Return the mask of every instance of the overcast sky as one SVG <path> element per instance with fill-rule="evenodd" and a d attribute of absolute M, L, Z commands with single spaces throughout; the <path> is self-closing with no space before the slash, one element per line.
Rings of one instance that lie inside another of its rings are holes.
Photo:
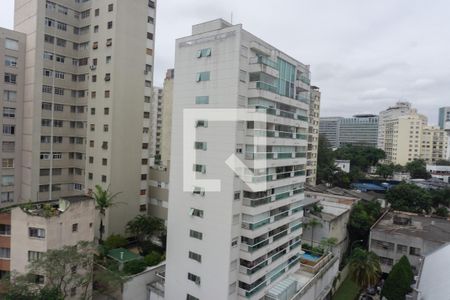
<path fill-rule="evenodd" d="M 311 65 L 312 83 L 320 87 L 322 92 L 321 116 L 339 115 L 348 116 L 358 113 L 377 113 L 400 99 L 409 101 L 430 119 L 431 124 L 437 123 L 438 107 L 450 104 L 450 1 L 444 0 L 422 1 L 412 0 L 379 0 L 373 1 L 351 0 L 213 0 L 160 0 L 157 5 L 155 84 L 161 85 L 167 68 L 173 67 L 175 38 L 190 35 L 191 25 L 220 17 L 229 21 L 233 12 L 233 23 L 242 23 L 244 28 L 302 62 Z M 0 0 L 0 26 L 9 28 L 13 27 L 13 0 Z"/>

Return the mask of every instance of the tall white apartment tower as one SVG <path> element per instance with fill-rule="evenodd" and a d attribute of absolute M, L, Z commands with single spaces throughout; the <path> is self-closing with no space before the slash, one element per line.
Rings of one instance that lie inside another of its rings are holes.
<path fill-rule="evenodd" d="M 309 91 L 310 68 L 246 31 L 239 25 L 234 25 L 219 19 L 193 26 L 192 35 L 176 41 L 174 92 L 168 224 L 168 240 L 165 299 L 261 299 L 270 290 L 298 269 L 301 250 L 302 224 L 308 129 Z M 213 109 L 249 108 L 267 118 L 267 122 L 253 121 L 205 121 L 200 117 L 189 125 L 196 133 L 195 143 L 183 145 L 183 121 L 185 109 Z M 219 179 L 221 183 L 221 192 L 205 192 L 202 186 L 194 186 L 189 190 L 183 190 L 183 153 L 187 148 L 196 150 L 196 162 L 187 168 L 195 170 L 197 179 Z M 249 167 L 251 175 L 242 180 L 226 165 L 225 160 L 234 153 Z M 248 182 L 266 182 L 266 188 L 258 191 L 249 188 Z M 258 137 L 265 137 L 267 142 L 262 145 L 254 145 Z M 258 168 L 258 162 L 267 158 L 267 168 Z"/>
<path fill-rule="evenodd" d="M 116 0 L 15 0 L 15 30 L 27 34 L 23 127 L 22 172 L 22 199 L 31 201 L 57 199 L 61 197 L 90 192 L 96 184 L 109 189 L 112 193 L 119 192 L 121 204 L 108 210 L 106 224 L 106 234 L 122 232 L 127 221 L 139 213 L 140 208 L 144 212 L 147 201 L 146 183 L 148 171 L 149 116 L 152 81 L 154 38 L 155 2 L 151 0 L 120 1 Z"/>
<path fill-rule="evenodd" d="M 448 107 L 443 107 L 439 108 L 439 127 L 447 133 L 447 148 L 446 159 L 450 161 L 450 106 Z"/>

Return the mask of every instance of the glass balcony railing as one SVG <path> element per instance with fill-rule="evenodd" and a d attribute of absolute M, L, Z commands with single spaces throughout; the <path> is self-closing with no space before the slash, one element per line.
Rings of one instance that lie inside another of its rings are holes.
<path fill-rule="evenodd" d="M 249 160 L 270 159 L 287 159 L 298 158 L 302 158 L 306 157 L 306 153 L 302 152 L 296 152 L 298 153 L 292 152 L 260 152 L 258 153 L 246 153 L 245 155 L 245 159 Z"/>
<path fill-rule="evenodd" d="M 295 120 L 308 121 L 308 117 L 307 116 L 299 115 L 293 112 L 281 110 L 273 108 L 269 108 L 262 106 L 258 105 L 254 107 L 257 111 L 261 112 L 265 112 L 265 113 L 270 115 L 279 116 Z"/>
<path fill-rule="evenodd" d="M 279 69 L 279 67 L 278 63 L 266 57 L 262 56 L 258 56 L 257 62 L 261 64 L 263 64 L 273 68 L 277 70 Z"/>
<path fill-rule="evenodd" d="M 256 84 L 256 88 L 259 89 L 269 91 L 274 93 L 278 93 L 278 87 L 261 81 L 257 81 Z"/>
<path fill-rule="evenodd" d="M 298 94 L 296 97 L 296 101 L 297 100 L 304 103 L 309 104 L 310 100 L 308 97 Z"/>
<path fill-rule="evenodd" d="M 277 138 L 287 138 L 294 139 L 307 140 L 307 134 L 291 132 L 279 131 L 272 130 L 256 129 L 248 129 L 247 134 L 249 136 L 261 136 Z"/>
<path fill-rule="evenodd" d="M 296 79 L 306 84 L 310 85 L 310 78 L 309 78 L 305 76 L 300 76 Z"/>
<path fill-rule="evenodd" d="M 304 192 L 304 188 L 298 188 L 300 189 L 296 189 L 286 192 L 284 192 L 268 196 L 255 199 L 248 198 L 244 197 L 243 202 L 245 206 L 255 207 L 267 204 L 276 201 L 280 200 L 285 199 L 293 195 L 299 194 Z"/>

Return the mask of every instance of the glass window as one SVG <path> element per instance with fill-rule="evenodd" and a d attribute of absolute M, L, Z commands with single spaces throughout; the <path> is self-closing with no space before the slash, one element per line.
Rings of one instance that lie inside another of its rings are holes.
<path fill-rule="evenodd" d="M 5 55 L 5 66 L 10 67 L 16 67 L 17 65 L 17 59 L 16 57 L 8 56 Z"/>
<path fill-rule="evenodd" d="M 45 238 L 45 229 L 32 227 L 29 227 L 29 237 L 41 238 Z"/>
<path fill-rule="evenodd" d="M 19 48 L 19 44 L 17 40 L 6 38 L 5 41 L 5 48 L 11 50 L 18 50 Z"/>
<path fill-rule="evenodd" d="M 195 100 L 195 103 L 198 104 L 209 104 L 209 96 L 197 96 Z"/>
<path fill-rule="evenodd" d="M 202 240 L 203 236 L 204 235 L 200 232 L 194 230 L 190 230 L 190 237 L 195 238 L 201 240 Z"/>
<path fill-rule="evenodd" d="M 207 48 L 199 50 L 197 52 L 197 58 L 206 57 L 212 56 L 211 55 L 211 48 Z"/>
<path fill-rule="evenodd" d="M 206 72 L 201 72 L 197 73 L 196 81 L 198 82 L 205 81 L 209 81 L 210 79 L 210 72 L 208 71 L 204 71 Z"/>
<path fill-rule="evenodd" d="M 7 236 L 11 235 L 11 225 L 7 224 L 0 224 L 0 235 L 7 235 Z"/>
<path fill-rule="evenodd" d="M 0 247 L 0 258 L 3 259 L 9 259 L 10 257 L 10 248 L 8 248 Z"/>

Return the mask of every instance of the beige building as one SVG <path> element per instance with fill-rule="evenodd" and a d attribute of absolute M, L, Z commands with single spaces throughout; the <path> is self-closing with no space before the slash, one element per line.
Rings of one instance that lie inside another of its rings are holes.
<path fill-rule="evenodd" d="M 52 249 L 58 249 L 68 245 L 74 245 L 81 241 L 94 241 L 94 220 L 96 216 L 94 201 L 90 197 L 84 196 L 72 196 L 63 198 L 58 201 L 28 205 L 13 208 L 0 214 L 0 277 L 6 276 L 12 271 L 22 274 L 28 272 L 27 267 L 30 260 L 38 258 L 46 251 Z M 71 296 L 66 299 L 78 299 L 82 289 L 72 288 L 68 292 Z M 41 274 L 36 274 L 38 282 L 45 283 L 45 279 Z M 78 271 L 82 272 L 84 271 L 80 265 Z"/>
<path fill-rule="evenodd" d="M 404 115 L 397 117 L 393 117 L 384 121 L 384 148 L 382 148 L 386 153 L 386 160 L 395 164 L 405 165 L 405 164 L 421 157 L 421 145 L 423 128 L 426 124 L 427 120 L 424 116 L 413 112 L 408 115 Z"/>
<path fill-rule="evenodd" d="M 89 192 L 98 184 L 105 188 L 110 187 L 111 193 L 120 192 L 120 202 L 126 203 L 126 209 L 121 204 L 107 211 L 106 234 L 123 232 L 125 223 L 141 211 L 145 211 L 148 199 L 147 186 L 150 133 L 150 99 L 152 90 L 155 8 L 155 1 L 79 0 L 56 0 L 52 1 L 30 0 L 15 0 L 15 30 L 24 32 L 27 37 L 24 108 L 22 164 L 22 199 L 36 201 L 46 200 Z"/>
<path fill-rule="evenodd" d="M 150 142 L 149 146 L 150 164 L 152 166 L 156 164 L 160 164 L 161 158 L 161 144 L 162 122 L 162 105 L 163 89 L 158 87 L 154 87 L 152 91 L 152 95 L 150 101 Z"/>
<path fill-rule="evenodd" d="M 428 164 L 432 164 L 439 160 L 445 159 L 447 152 L 447 146 L 448 140 L 447 133 L 442 129 L 436 126 L 424 126 L 422 134 L 421 154 L 421 158 L 425 160 Z"/>
<path fill-rule="evenodd" d="M 319 135 L 320 109 L 320 100 L 321 94 L 318 87 L 311 86 L 310 98 L 309 117 L 309 132 L 308 139 L 307 162 L 306 179 L 306 183 L 310 185 L 315 185 L 316 181 L 318 145 Z"/>
<path fill-rule="evenodd" d="M 169 165 L 170 155 L 171 141 L 172 119 L 173 88 L 174 78 L 174 69 L 168 69 L 166 75 L 164 82 L 162 100 L 162 120 L 161 143 L 161 164 L 166 167 Z"/>
<path fill-rule="evenodd" d="M 1 190 L 0 206 L 9 205 L 20 200 L 21 174 L 20 166 L 22 161 L 20 153 L 22 146 L 22 120 L 25 74 L 25 50 L 26 36 L 21 33 L 6 29 L 0 27 L 0 102 L 2 113 L 1 117 L 2 131 L 0 134 L 1 148 L 0 154 L 1 158 L 0 174 L 1 178 Z"/>

